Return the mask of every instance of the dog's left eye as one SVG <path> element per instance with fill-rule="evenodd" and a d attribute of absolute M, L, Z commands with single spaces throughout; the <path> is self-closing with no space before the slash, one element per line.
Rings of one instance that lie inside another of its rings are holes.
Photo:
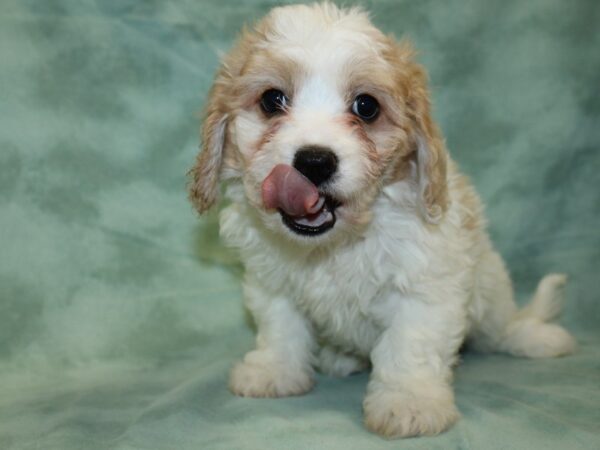
<path fill-rule="evenodd" d="M 355 99 L 351 109 L 353 114 L 359 117 L 364 121 L 368 123 L 374 121 L 377 117 L 380 110 L 378 101 L 373 97 L 367 94 L 359 94 Z"/>
<path fill-rule="evenodd" d="M 274 115 L 285 111 L 288 103 L 288 99 L 286 95 L 281 91 L 276 89 L 269 89 L 263 93 L 260 102 L 260 106 L 264 113 L 268 116 Z"/>

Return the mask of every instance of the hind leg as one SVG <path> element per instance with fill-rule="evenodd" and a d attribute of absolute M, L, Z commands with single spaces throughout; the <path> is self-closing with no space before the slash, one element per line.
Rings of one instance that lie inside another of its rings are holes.
<path fill-rule="evenodd" d="M 485 351 L 498 351 L 520 356 L 534 358 L 555 357 L 571 353 L 575 347 L 575 340 L 566 330 L 558 325 L 548 322 L 557 316 L 560 311 L 563 297 L 563 291 L 567 276 L 558 274 L 548 275 L 541 280 L 530 304 L 519 311 L 514 301 L 512 285 L 502 259 L 496 252 L 490 249 L 482 259 L 476 275 L 474 297 L 470 309 L 472 324 L 469 341 L 477 349 Z"/>

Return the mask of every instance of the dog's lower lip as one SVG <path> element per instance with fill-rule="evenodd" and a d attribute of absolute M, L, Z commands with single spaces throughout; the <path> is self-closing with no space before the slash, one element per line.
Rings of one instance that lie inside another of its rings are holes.
<path fill-rule="evenodd" d="M 336 219 L 335 209 L 340 206 L 340 202 L 327 194 L 322 194 L 325 198 L 323 209 L 331 215 L 332 218 L 317 226 L 312 226 L 306 223 L 301 223 L 303 218 L 292 217 L 280 209 L 278 210 L 282 218 L 283 223 L 294 233 L 305 236 L 314 236 L 322 234 L 331 229 L 335 225 Z"/>

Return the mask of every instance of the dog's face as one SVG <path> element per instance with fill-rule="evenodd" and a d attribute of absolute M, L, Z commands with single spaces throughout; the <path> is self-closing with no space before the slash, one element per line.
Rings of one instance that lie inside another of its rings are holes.
<path fill-rule="evenodd" d="M 216 199 L 219 177 L 242 180 L 246 199 L 259 213 L 260 219 L 268 229 L 304 243 L 319 243 L 345 233 L 353 233 L 370 222 L 373 204 L 385 185 L 407 179 L 413 187 L 415 212 L 434 224 L 446 208 L 446 154 L 436 126 L 431 120 L 424 70 L 412 60 L 413 53 L 407 44 L 398 44 L 373 27 L 365 13 L 355 10 L 340 10 L 331 4 L 319 5 L 276 8 L 250 32 L 246 32 L 224 61 L 211 92 L 203 129 L 203 149 L 192 172 L 191 197 L 200 213 L 210 207 Z"/>

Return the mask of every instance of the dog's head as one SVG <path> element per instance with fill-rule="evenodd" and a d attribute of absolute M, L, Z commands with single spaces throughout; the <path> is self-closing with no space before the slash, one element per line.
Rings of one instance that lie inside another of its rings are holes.
<path fill-rule="evenodd" d="M 374 203 L 386 185 L 405 179 L 412 187 L 412 195 L 408 202 L 426 222 L 437 223 L 447 207 L 446 152 L 437 127 L 431 118 L 425 71 L 413 59 L 413 51 L 407 43 L 398 43 L 375 28 L 365 13 L 357 9 L 343 10 L 327 3 L 313 6 L 300 5 L 276 8 L 251 31 L 245 31 L 232 51 L 225 57 L 210 94 L 203 129 L 203 147 L 191 172 L 190 197 L 199 211 L 204 212 L 216 202 L 219 178 L 242 180 L 246 199 L 258 212 L 260 219 L 268 229 L 305 242 L 321 242 L 337 234 L 352 232 L 370 222 Z"/>

